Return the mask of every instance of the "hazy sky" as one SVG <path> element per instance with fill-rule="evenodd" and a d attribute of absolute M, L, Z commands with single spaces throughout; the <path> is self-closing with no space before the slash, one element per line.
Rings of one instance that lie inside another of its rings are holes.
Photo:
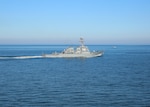
<path fill-rule="evenodd" d="M 71 44 L 78 43 L 78 39 L 81 37 L 85 38 L 87 44 L 150 44 L 150 0 L 0 0 L 0 44 L 67 44 Z"/>

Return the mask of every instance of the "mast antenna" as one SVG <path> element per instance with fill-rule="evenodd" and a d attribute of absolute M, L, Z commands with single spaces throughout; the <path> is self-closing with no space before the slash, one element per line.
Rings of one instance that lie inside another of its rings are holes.
<path fill-rule="evenodd" d="M 81 45 L 84 46 L 84 40 L 81 36 L 80 41 Z"/>

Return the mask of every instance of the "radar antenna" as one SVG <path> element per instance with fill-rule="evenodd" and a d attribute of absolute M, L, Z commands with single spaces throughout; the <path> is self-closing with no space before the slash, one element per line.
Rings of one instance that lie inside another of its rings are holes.
<path fill-rule="evenodd" d="M 84 39 L 82 38 L 80 38 L 80 42 L 83 47 L 84 45 Z"/>

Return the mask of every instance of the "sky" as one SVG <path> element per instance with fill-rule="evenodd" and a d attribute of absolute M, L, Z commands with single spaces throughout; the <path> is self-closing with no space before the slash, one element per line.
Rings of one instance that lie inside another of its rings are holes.
<path fill-rule="evenodd" d="M 49 44 L 78 44 L 80 36 L 84 38 L 87 44 L 96 44 L 109 45 L 114 44 L 118 45 L 122 44 L 129 45 L 150 45 L 150 0 L 0 0 L 0 44 L 44 44 L 42 45 Z"/>

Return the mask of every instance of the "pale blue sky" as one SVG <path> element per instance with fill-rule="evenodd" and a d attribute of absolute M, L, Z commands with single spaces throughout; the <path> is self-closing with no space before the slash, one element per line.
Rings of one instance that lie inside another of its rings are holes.
<path fill-rule="evenodd" d="M 83 37 L 86 41 L 87 44 L 146 44 L 150 44 L 150 0 L 0 0 L 0 44 L 69 44 L 77 44 L 80 37 Z"/>

